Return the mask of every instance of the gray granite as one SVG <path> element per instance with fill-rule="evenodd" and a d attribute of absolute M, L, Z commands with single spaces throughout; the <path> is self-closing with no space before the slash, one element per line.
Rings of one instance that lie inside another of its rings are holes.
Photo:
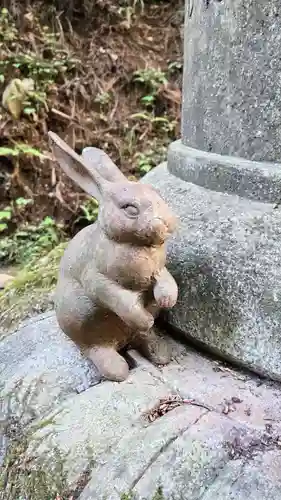
<path fill-rule="evenodd" d="M 180 225 L 168 245 L 168 267 L 179 285 L 179 298 L 177 304 L 168 314 L 166 318 L 170 325 L 180 330 L 188 338 L 201 343 L 204 347 L 221 356 L 274 379 L 281 380 L 281 245 L 281 214 L 279 209 L 274 209 L 273 204 L 250 200 L 246 198 L 224 192 L 219 192 L 185 181 L 169 172 L 165 166 L 161 165 L 144 177 L 143 182 L 148 182 L 157 188 L 164 198 L 179 217 Z"/>
<path fill-rule="evenodd" d="M 3 371 L 1 380 L 6 387 L 12 376 L 15 381 L 21 379 L 23 373 L 30 371 L 29 383 L 22 387 L 21 408 L 22 421 L 29 422 L 30 403 L 36 415 L 35 427 L 29 423 L 29 447 L 25 456 L 30 460 L 39 460 L 46 471 L 50 466 L 63 459 L 63 469 L 70 487 L 74 487 L 90 466 L 90 475 L 81 489 L 79 500 L 120 500 L 123 494 L 132 492 L 135 500 L 152 500 L 157 489 L 161 486 L 164 500 L 210 500 L 216 496 L 222 500 L 240 499 L 279 500 L 281 483 L 281 444 L 278 438 L 281 432 L 280 385 L 261 382 L 255 376 L 243 373 L 202 356 L 186 346 L 170 339 L 173 356 L 171 363 L 159 369 L 134 351 L 129 352 L 135 364 L 127 380 L 121 383 L 106 381 L 93 386 L 88 385 L 82 393 L 77 394 L 76 387 L 81 379 L 81 373 L 88 374 L 83 362 L 70 347 L 64 345 L 64 362 L 50 364 L 48 360 L 56 358 L 55 352 L 63 339 L 50 314 L 28 322 L 13 335 L 2 340 L 0 344 L 2 352 L 6 351 L 10 359 L 10 368 Z M 46 379 L 44 390 L 51 394 L 46 406 L 38 396 L 36 386 L 42 360 L 38 351 L 45 352 L 41 374 L 56 364 L 57 376 Z M 175 395 L 186 401 L 180 406 L 153 421 L 146 416 L 164 400 Z M 38 369 L 32 368 L 30 361 L 33 352 L 34 365 L 38 354 Z M 40 346 L 37 351 L 33 342 L 36 331 Z M 1 390 L 0 400 L 5 402 L 7 395 Z M 18 341 L 13 344 L 13 354 L 11 354 L 11 338 Z M 59 380 L 60 392 L 56 393 Z M 45 334 L 52 329 L 52 335 Z M 66 373 L 70 369 L 71 377 Z"/>
<path fill-rule="evenodd" d="M 201 150 L 191 148 L 183 144 L 182 140 L 177 140 L 171 144 L 168 151 L 168 168 L 171 173 L 183 180 L 206 188 L 218 192 L 224 192 L 253 200 L 279 204 L 281 200 L 281 164 L 276 163 L 258 162 L 251 161 L 233 156 L 225 156 L 214 153 L 207 153 Z"/>
<path fill-rule="evenodd" d="M 238 156 L 257 161 L 281 161 L 281 61 L 280 57 L 281 45 L 281 16 L 279 0 L 224 0 L 200 1 L 186 0 L 184 89 L 183 95 L 182 134 L 184 144 L 197 149 L 229 156 Z"/>
<path fill-rule="evenodd" d="M 0 343 L 0 382 L 1 394 L 7 398 L 16 394 L 18 398 L 12 398 L 13 413 L 22 416 L 22 403 L 27 404 L 28 411 L 25 412 L 24 419 L 26 423 L 50 409 L 57 401 L 61 401 L 70 394 L 79 392 L 84 390 L 100 381 L 99 375 L 93 365 L 88 363 L 81 355 L 76 347 L 63 333 L 58 326 L 54 312 L 49 312 L 28 320 L 16 331 L 5 337 Z"/>
<path fill-rule="evenodd" d="M 143 179 L 156 187 L 180 219 L 180 228 L 169 243 L 168 254 L 168 266 L 178 283 L 180 292 L 178 303 L 165 317 L 171 326 L 179 330 L 188 338 L 219 356 L 277 380 L 281 380 L 281 214 L 279 206 L 281 199 L 281 19 L 280 2 L 276 0 L 254 0 L 195 1 L 187 0 L 185 16 L 184 69 L 182 119 L 182 138 L 169 146 L 167 167 L 161 164 Z"/>

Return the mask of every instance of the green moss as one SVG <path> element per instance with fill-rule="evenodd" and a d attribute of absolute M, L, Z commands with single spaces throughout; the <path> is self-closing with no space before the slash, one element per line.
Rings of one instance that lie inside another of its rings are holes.
<path fill-rule="evenodd" d="M 52 300 L 50 296 L 56 285 L 58 269 L 60 261 L 67 243 L 63 242 L 52 250 L 46 255 L 36 260 L 34 258 L 20 270 L 13 280 L 0 294 L 0 323 L 3 333 L 8 329 L 17 326 L 19 322 L 25 319 L 31 315 L 45 311 L 52 307 Z"/>

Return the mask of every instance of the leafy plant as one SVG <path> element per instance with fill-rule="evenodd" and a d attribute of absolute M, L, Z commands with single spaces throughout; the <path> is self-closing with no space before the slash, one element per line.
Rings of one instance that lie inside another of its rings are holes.
<path fill-rule="evenodd" d="M 179 61 L 171 61 L 168 66 L 168 70 L 170 74 L 176 73 L 177 72 L 182 71 L 183 63 Z"/>
<path fill-rule="evenodd" d="M 168 117 L 162 116 L 155 116 L 153 115 L 155 114 L 151 113 L 139 112 L 141 113 L 136 113 L 131 115 L 130 118 L 136 120 L 144 121 L 148 122 L 151 126 L 155 128 L 157 127 L 164 132 L 171 132 L 175 129 L 175 125 L 176 125 L 175 121 L 170 121 Z"/>
<path fill-rule="evenodd" d="M 36 37 L 42 43 L 35 49 L 29 48 L 26 50 L 22 49 L 20 43 L 20 35 L 14 24 L 12 17 L 7 9 L 2 9 L 0 15 L 0 48 L 3 47 L 4 57 L 0 58 L 0 70 L 2 83 L 8 78 L 11 84 L 11 76 L 20 82 L 22 77 L 26 80 L 33 80 L 35 88 L 27 93 L 24 100 L 23 107 L 23 113 L 36 121 L 40 108 L 48 109 L 47 102 L 48 92 L 52 89 L 58 78 L 59 78 L 67 72 L 71 71 L 77 66 L 78 60 L 71 56 L 61 45 L 59 33 L 51 31 L 48 26 L 42 26 L 39 20 L 30 12 L 25 15 L 26 19 L 31 23 Z"/>
<path fill-rule="evenodd" d="M 11 147 L 0 147 L 0 157 L 3 156 L 3 157 L 12 156 L 17 157 L 21 155 L 22 154 L 44 158 L 45 156 L 37 149 L 32 147 L 27 144 L 16 144 L 13 148 Z"/>
<path fill-rule="evenodd" d="M 109 104 L 111 99 L 111 94 L 108 92 L 102 92 L 98 94 L 97 95 L 95 98 L 95 102 L 98 103 L 103 106 Z"/>
<path fill-rule="evenodd" d="M 142 103 L 146 105 L 153 105 L 158 91 L 161 85 L 166 85 L 168 82 L 165 74 L 163 71 L 152 68 L 148 68 L 143 70 L 139 70 L 134 73 L 134 81 L 143 84 L 147 90 L 147 94 L 141 98 Z"/>
<path fill-rule="evenodd" d="M 4 210 L 0 211 L 0 233 L 6 230 L 8 227 L 7 221 L 11 220 L 12 216 L 12 212 L 11 207 L 6 207 Z"/>
<path fill-rule="evenodd" d="M 50 217 L 46 217 L 36 226 L 29 224 L 24 224 L 16 230 L 14 234 L 11 236 L 2 237 L 0 241 L 0 262 L 7 262 L 10 264 L 19 264 L 23 265 L 30 261 L 30 259 L 35 259 L 47 253 L 55 247 L 62 241 L 64 241 L 65 237 L 63 226 L 58 224 Z"/>
<path fill-rule="evenodd" d="M 18 36 L 18 31 L 16 28 L 15 24 L 12 19 L 12 17 L 9 13 L 8 9 L 4 8 L 2 8 L 0 12 L 0 48 L 4 41 L 5 42 L 13 42 Z"/>
<path fill-rule="evenodd" d="M 26 265 L 21 268 L 13 280 L 0 293 L 0 309 L 1 327 L 10 332 L 12 328 L 16 328 L 19 322 L 30 316 L 47 310 L 53 307 L 52 300 L 50 293 L 54 288 L 56 284 L 59 264 L 67 243 L 63 242 L 41 257 L 31 256 Z"/>
<path fill-rule="evenodd" d="M 125 5 L 121 5 L 118 9 L 118 14 L 125 18 L 125 22 L 128 29 L 132 26 L 132 22 L 137 12 L 137 10 L 140 10 L 140 12 L 143 12 L 144 6 L 144 0 L 126 0 L 120 3 Z"/>
<path fill-rule="evenodd" d="M 164 160 L 166 156 L 167 149 L 164 145 L 155 147 L 144 152 L 135 154 L 135 157 L 137 161 L 137 168 L 139 172 L 143 175 L 149 172 L 153 168 Z"/>
<path fill-rule="evenodd" d="M 87 225 L 95 222 L 97 218 L 98 214 L 98 206 L 99 208 L 98 202 L 94 199 L 90 199 L 80 206 L 80 209 L 82 213 L 82 214 L 77 217 L 75 221 L 76 224 L 82 221 L 86 223 Z"/>
<path fill-rule="evenodd" d="M 33 203 L 33 200 L 32 199 L 28 199 L 21 197 L 20 197 L 15 200 L 16 207 L 17 206 L 21 208 L 22 207 L 27 207 L 25 206 L 29 205 Z"/>

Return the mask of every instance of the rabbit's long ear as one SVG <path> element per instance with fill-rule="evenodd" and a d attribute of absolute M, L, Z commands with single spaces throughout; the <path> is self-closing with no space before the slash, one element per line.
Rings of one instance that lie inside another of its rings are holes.
<path fill-rule="evenodd" d="M 60 138 L 54 132 L 48 132 L 50 144 L 54 155 L 57 161 L 60 165 L 63 171 L 78 185 L 87 193 L 94 197 L 99 201 L 101 200 L 103 188 L 105 187 L 106 182 L 94 168 L 87 163 L 71 148 Z"/>
<path fill-rule="evenodd" d="M 105 179 L 110 182 L 122 182 L 126 181 L 126 177 L 123 174 L 104 151 L 98 148 L 92 147 L 85 147 L 82 152 L 82 157 L 87 166 L 94 169 Z"/>

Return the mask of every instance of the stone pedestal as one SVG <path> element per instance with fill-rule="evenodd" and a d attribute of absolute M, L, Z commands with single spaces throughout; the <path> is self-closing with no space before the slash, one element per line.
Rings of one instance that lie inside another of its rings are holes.
<path fill-rule="evenodd" d="M 172 144 L 169 151 L 167 167 L 162 164 L 143 179 L 158 188 L 165 199 L 180 217 L 181 226 L 168 247 L 169 267 L 180 285 L 179 303 L 168 315 L 169 324 L 178 328 L 188 337 L 199 342 L 210 350 L 260 373 L 281 381 L 281 212 L 278 205 L 281 198 L 281 8 L 279 0 L 253 0 L 186 1 L 184 73 L 182 124 L 182 139 Z"/>

